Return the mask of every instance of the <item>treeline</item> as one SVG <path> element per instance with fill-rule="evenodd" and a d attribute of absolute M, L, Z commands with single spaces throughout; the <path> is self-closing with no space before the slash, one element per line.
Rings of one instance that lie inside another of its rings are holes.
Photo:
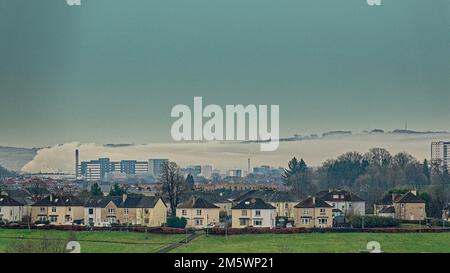
<path fill-rule="evenodd" d="M 351 191 L 359 195 L 366 200 L 370 208 L 372 204 L 380 199 L 390 190 L 401 188 L 415 188 L 426 192 L 429 197 L 427 204 L 427 213 L 436 216 L 441 213 L 442 209 L 449 200 L 450 184 L 450 177 L 448 171 L 442 168 L 439 164 L 431 165 L 426 159 L 421 162 L 409 154 L 404 152 L 393 155 L 384 148 L 374 148 L 363 154 L 356 152 L 349 152 L 341 155 L 335 159 L 327 160 L 318 169 L 309 168 L 303 159 L 294 158 L 289 162 L 282 179 L 286 185 L 291 186 L 293 192 L 301 198 L 315 193 L 320 190 L 325 190 L 338 188 Z"/>

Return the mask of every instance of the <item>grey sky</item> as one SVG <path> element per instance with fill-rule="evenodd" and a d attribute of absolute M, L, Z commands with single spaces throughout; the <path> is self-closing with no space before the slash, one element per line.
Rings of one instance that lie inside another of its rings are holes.
<path fill-rule="evenodd" d="M 303 134 L 342 129 L 358 131 L 375 128 L 392 129 L 402 127 L 406 118 L 411 128 L 421 130 L 450 130 L 450 5 L 448 0 L 384 0 L 382 7 L 368 7 L 364 0 L 184 0 L 82 0 L 82 7 L 68 7 L 63 0 L 0 0 L 0 145 L 25 146 L 39 146 L 72 141 L 107 143 L 144 143 L 170 141 L 170 110 L 173 105 L 181 103 L 192 105 L 194 96 L 203 96 L 204 104 L 280 104 L 281 135 Z"/>

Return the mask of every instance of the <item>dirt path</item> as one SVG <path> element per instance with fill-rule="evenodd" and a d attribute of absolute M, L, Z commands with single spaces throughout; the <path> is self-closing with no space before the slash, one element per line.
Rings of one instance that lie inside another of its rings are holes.
<path fill-rule="evenodd" d="M 181 241 L 176 243 L 172 243 L 168 245 L 163 247 L 156 252 L 158 253 L 167 253 L 174 249 L 186 244 L 198 237 L 199 237 L 205 234 L 204 233 L 203 231 L 198 231 L 191 234 L 186 238 Z"/>

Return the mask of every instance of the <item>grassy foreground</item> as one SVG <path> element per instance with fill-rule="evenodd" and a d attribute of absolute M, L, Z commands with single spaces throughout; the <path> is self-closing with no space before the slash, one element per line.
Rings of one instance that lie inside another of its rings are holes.
<path fill-rule="evenodd" d="M 430 252 L 445 252 L 450 253 L 450 233 L 399 233 L 395 234 L 379 233 L 312 233 L 308 234 L 267 234 L 239 235 L 229 236 L 227 241 L 224 236 L 202 236 L 172 251 L 181 253 L 186 252 L 219 252 L 232 253 L 236 252 L 245 253 L 292 253 L 355 253 L 366 248 L 367 243 L 371 241 L 376 241 L 380 243 L 382 251 L 389 253 L 407 253 Z"/>
<path fill-rule="evenodd" d="M 355 253 L 366 248 L 367 242 L 376 241 L 380 243 L 382 250 L 388 253 L 450 252 L 450 233 L 398 233 L 394 234 L 384 233 L 311 233 L 309 234 L 260 234 L 238 235 L 229 236 L 227 240 L 224 236 L 201 236 L 188 243 L 173 250 L 173 252 L 184 253 L 275 253 Z M 178 242 L 184 239 L 184 235 L 147 234 L 130 232 L 88 232 L 82 231 L 74 233 L 77 241 L 81 242 L 81 253 L 148 253 L 155 252 L 167 245 Z M 71 234 L 67 231 L 45 230 L 26 230 L 0 229 L 0 252 L 7 251 L 9 245 L 18 240 L 32 240 L 37 241 L 42 238 L 46 238 L 67 240 Z"/>
<path fill-rule="evenodd" d="M 80 242 L 82 253 L 120 253 L 124 252 L 137 253 L 145 253 L 154 252 L 165 246 L 183 239 L 185 235 L 172 235 L 150 234 L 146 237 L 145 233 L 125 232 L 88 232 L 82 231 L 80 232 L 75 232 L 76 240 Z M 0 252 L 5 252 L 10 244 L 18 240 L 38 240 L 42 238 L 58 239 L 67 240 L 71 233 L 67 231 L 47 230 L 26 230 L 0 229 Z"/>

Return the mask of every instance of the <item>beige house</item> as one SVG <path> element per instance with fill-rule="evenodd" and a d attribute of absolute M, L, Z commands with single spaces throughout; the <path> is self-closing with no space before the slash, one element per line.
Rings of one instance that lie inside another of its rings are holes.
<path fill-rule="evenodd" d="M 117 224 L 144 225 L 150 227 L 158 227 L 165 223 L 166 223 L 167 207 L 161 198 L 153 196 L 129 196 L 125 194 L 119 197 L 111 197 L 111 196 L 95 198 L 91 198 L 85 205 L 85 223 L 96 226 L 100 226 L 104 223 Z"/>
<path fill-rule="evenodd" d="M 324 201 L 315 197 L 310 197 L 300 202 L 300 203 L 295 206 L 295 218 L 294 223 L 296 227 L 315 228 L 313 227 L 326 228 L 332 227 L 333 223 L 333 208 L 331 205 Z"/>
<path fill-rule="evenodd" d="M 249 227 L 262 228 L 275 228 L 276 212 L 275 207 L 265 202 L 259 198 L 247 198 L 242 201 L 232 208 L 232 228 L 245 228 Z"/>
<path fill-rule="evenodd" d="M 56 196 L 52 194 L 45 198 L 38 201 L 31 206 L 31 222 L 42 222 L 49 221 L 50 224 L 55 225 L 71 225 L 76 222 L 81 223 L 84 217 L 84 208 L 82 202 L 76 198 L 67 196 Z"/>
<path fill-rule="evenodd" d="M 122 197 L 115 197 L 108 196 L 104 197 L 93 197 L 87 201 L 84 207 L 84 223 L 93 226 L 101 226 L 105 223 L 113 224 L 120 223 L 120 219 L 123 218 L 119 209 L 122 202 Z"/>
<path fill-rule="evenodd" d="M 207 191 L 208 192 L 202 191 L 194 191 L 196 192 L 191 192 L 184 195 L 181 202 L 182 203 L 189 200 L 192 196 L 196 196 L 197 198 L 201 198 L 215 205 L 220 208 L 220 211 L 221 215 L 226 216 L 231 216 L 231 209 L 233 205 L 233 203 L 229 200 L 222 196 L 222 194 L 217 192 Z"/>
<path fill-rule="evenodd" d="M 6 195 L 0 195 L 0 222 L 21 222 L 24 216 L 26 216 L 26 211 L 25 206 L 21 203 L 17 201 Z"/>
<path fill-rule="evenodd" d="M 413 190 L 403 194 L 388 194 L 381 200 L 374 205 L 374 214 L 378 216 L 387 217 L 392 217 L 396 219 L 405 220 L 423 220 L 426 218 L 425 201 L 417 195 L 417 191 Z"/>
<path fill-rule="evenodd" d="M 210 226 L 215 226 L 219 224 L 219 215 L 220 209 L 219 207 L 204 199 L 199 197 L 194 196 L 177 206 L 176 213 L 176 217 L 184 217 L 187 221 L 186 227 L 191 228 L 201 229 Z"/>
<path fill-rule="evenodd" d="M 417 195 L 416 191 L 410 191 L 394 202 L 395 216 L 396 219 L 407 220 L 424 220 L 426 217 L 426 209 L 425 211 L 426 206 L 425 201 Z"/>
<path fill-rule="evenodd" d="M 127 223 L 135 225 L 142 225 L 150 227 L 158 227 L 167 222 L 167 207 L 163 200 L 159 197 L 153 196 L 126 196 L 125 194 L 123 203 L 120 206 L 119 210 L 122 210 L 121 217 L 120 221 L 125 224 Z"/>
<path fill-rule="evenodd" d="M 239 203 L 244 200 L 250 198 L 258 198 L 263 200 L 264 202 L 269 204 L 275 208 L 276 212 L 276 216 L 281 217 L 286 217 L 290 219 L 294 219 L 294 213 L 295 209 L 294 206 L 298 204 L 301 200 L 293 196 L 290 192 L 273 190 L 269 189 L 263 190 L 256 190 L 250 191 L 239 197 L 234 200 L 235 203 Z"/>

